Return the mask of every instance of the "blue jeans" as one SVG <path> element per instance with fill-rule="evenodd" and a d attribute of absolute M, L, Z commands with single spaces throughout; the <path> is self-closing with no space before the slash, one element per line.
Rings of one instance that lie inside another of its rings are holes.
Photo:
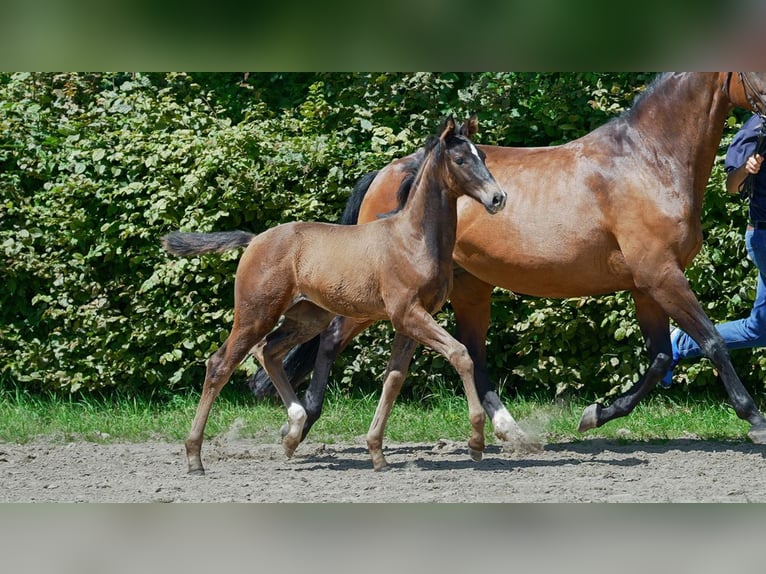
<path fill-rule="evenodd" d="M 742 319 L 723 323 L 715 326 L 724 340 L 729 350 L 766 346 L 766 279 L 764 275 L 766 268 L 766 230 L 753 230 L 748 228 L 745 235 L 746 248 L 750 259 L 754 262 L 759 272 L 755 300 L 749 316 Z M 701 349 L 693 339 L 685 332 L 681 332 L 677 338 L 673 337 L 673 354 L 674 364 L 678 360 L 698 357 L 702 355 Z"/>

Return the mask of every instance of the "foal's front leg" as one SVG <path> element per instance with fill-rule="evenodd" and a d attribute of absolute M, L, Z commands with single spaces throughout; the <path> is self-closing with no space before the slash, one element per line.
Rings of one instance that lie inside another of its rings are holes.
<path fill-rule="evenodd" d="M 384 430 L 394 402 L 399 394 L 417 344 L 415 341 L 397 332 L 393 342 L 391 355 L 385 376 L 382 392 L 370 427 L 367 436 L 367 443 L 373 463 L 374 471 L 386 470 L 387 464 L 382 451 L 382 446 Z"/>
<path fill-rule="evenodd" d="M 522 430 L 500 399 L 487 371 L 486 339 L 491 319 L 491 294 L 494 287 L 461 269 L 456 270 L 450 298 L 457 328 L 457 339 L 465 345 L 474 363 L 474 378 L 478 397 L 491 421 L 496 437 L 503 441 L 528 448 L 540 448 L 534 438 L 530 437 Z"/>
<path fill-rule="evenodd" d="M 469 418 L 472 429 L 468 444 L 470 456 L 474 460 L 478 461 L 482 459 L 485 443 L 484 436 L 485 412 L 478 397 L 474 379 L 474 364 L 465 346 L 455 339 L 443 328 L 436 321 L 424 308 L 414 310 L 394 323 L 395 329 L 438 352 L 448 360 L 458 373 L 463 383 L 465 395 L 468 403 Z"/>

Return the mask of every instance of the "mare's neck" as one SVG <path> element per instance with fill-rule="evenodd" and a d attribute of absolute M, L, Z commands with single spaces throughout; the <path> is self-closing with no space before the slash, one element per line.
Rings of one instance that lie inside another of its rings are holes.
<path fill-rule="evenodd" d="M 703 73 L 686 72 L 665 75 L 653 88 L 651 92 L 637 102 L 628 115 L 628 124 L 636 129 L 642 142 L 653 146 L 652 152 L 660 159 L 674 161 L 673 167 L 686 175 L 684 183 L 693 193 L 694 203 L 701 207 L 702 199 L 715 159 L 723 132 L 725 120 L 731 108 L 731 104 L 723 90 L 720 73 Z"/>

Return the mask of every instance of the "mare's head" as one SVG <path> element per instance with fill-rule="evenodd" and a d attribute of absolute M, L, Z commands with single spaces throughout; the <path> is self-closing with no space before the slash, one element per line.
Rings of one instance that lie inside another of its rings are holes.
<path fill-rule="evenodd" d="M 723 87 L 733 105 L 741 108 L 748 109 L 766 118 L 766 72 L 727 72 L 725 78 Z"/>
<path fill-rule="evenodd" d="M 471 139 L 478 130 L 478 121 L 476 115 L 472 115 L 465 123 L 458 125 L 452 117 L 445 119 L 437 135 L 430 138 L 426 145 L 424 162 L 435 162 L 434 166 L 438 175 L 442 180 L 447 190 L 456 195 L 466 195 L 481 203 L 489 213 L 494 214 L 505 206 L 507 196 L 486 167 L 484 154 L 472 143 Z"/>

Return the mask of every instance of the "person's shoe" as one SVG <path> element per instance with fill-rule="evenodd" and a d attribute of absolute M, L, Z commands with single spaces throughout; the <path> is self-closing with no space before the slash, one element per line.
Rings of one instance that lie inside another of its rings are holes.
<path fill-rule="evenodd" d="M 677 341 L 682 332 L 679 328 L 674 328 L 670 335 L 672 354 L 671 364 L 668 370 L 660 382 L 661 386 L 666 389 L 672 386 L 673 371 L 679 360 L 679 352 L 677 346 Z"/>

